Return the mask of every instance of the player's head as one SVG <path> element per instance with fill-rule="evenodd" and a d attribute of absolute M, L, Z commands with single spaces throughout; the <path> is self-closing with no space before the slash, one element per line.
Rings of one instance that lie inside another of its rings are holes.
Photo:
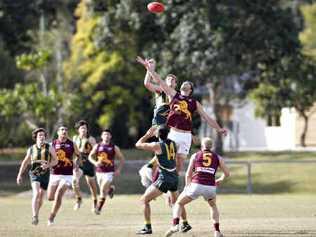
<path fill-rule="evenodd" d="M 165 79 L 166 82 L 168 86 L 173 87 L 171 88 L 175 89 L 177 85 L 177 77 L 173 74 L 168 74 Z"/>
<path fill-rule="evenodd" d="M 63 139 L 67 138 L 68 134 L 68 130 L 67 126 L 63 125 L 60 125 L 58 128 L 57 132 L 58 138 Z"/>
<path fill-rule="evenodd" d="M 189 81 L 186 81 L 182 83 L 180 89 L 182 95 L 191 96 L 193 93 L 194 87 L 193 83 Z"/>
<path fill-rule="evenodd" d="M 103 142 L 107 144 L 109 144 L 111 142 L 112 134 L 111 130 L 109 129 L 103 129 L 101 133 L 101 137 L 102 141 Z"/>
<path fill-rule="evenodd" d="M 40 142 L 38 143 L 43 144 L 46 138 L 46 136 L 47 134 L 45 129 L 43 128 L 38 128 L 32 131 L 32 139 L 37 142 Z"/>
<path fill-rule="evenodd" d="M 89 135 L 89 131 L 88 133 L 89 126 L 88 124 L 85 120 L 81 120 L 77 122 L 76 121 L 75 128 L 78 131 L 79 135 L 86 137 L 90 136 Z"/>
<path fill-rule="evenodd" d="M 169 131 L 169 129 L 166 125 L 163 125 L 159 126 L 157 133 L 159 139 L 164 141 L 167 140 L 168 135 Z"/>
<path fill-rule="evenodd" d="M 213 146 L 213 141 L 212 139 L 208 137 L 204 137 L 201 142 L 201 149 L 204 150 L 211 150 Z"/>

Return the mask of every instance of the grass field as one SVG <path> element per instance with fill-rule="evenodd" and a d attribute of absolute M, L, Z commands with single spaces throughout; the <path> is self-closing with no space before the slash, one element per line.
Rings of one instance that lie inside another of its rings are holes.
<path fill-rule="evenodd" d="M 316 194 L 316 180 L 315 163 L 264 163 L 262 164 L 252 164 L 252 171 L 253 192 L 257 194 L 288 194 L 286 193 L 296 194 L 300 193 L 307 194 Z M 262 160 L 271 161 L 283 161 L 287 160 L 291 161 L 312 160 L 316 161 L 316 152 L 263 152 L 243 152 L 241 153 L 227 153 L 226 157 L 233 161 L 235 160 L 258 161 Z M 17 187 L 16 182 L 16 177 L 20 163 L 14 160 L 12 163 L 5 158 L 4 154 L 0 155 L 0 161 L 3 161 L 0 167 L 0 196 L 13 194 L 20 191 L 29 189 L 29 184 L 27 175 L 25 175 L 26 181 L 22 187 Z M 140 194 L 143 190 L 140 184 L 137 171 L 141 167 L 141 163 L 133 166 L 126 164 L 123 170 L 122 175 L 115 180 L 117 187 L 117 192 L 121 194 Z M 222 193 L 241 194 L 247 192 L 247 167 L 242 164 L 228 164 L 231 170 L 232 176 L 219 191 Z M 145 154 L 135 150 L 124 150 L 127 159 L 144 159 L 144 163 L 147 156 L 150 157 L 150 154 Z M 83 185 L 83 189 L 87 191 L 86 185 Z"/>
<path fill-rule="evenodd" d="M 0 237 L 8 236 L 35 237 L 40 236 L 51 237 L 59 236 L 63 237 L 80 236 L 136 236 L 134 232 L 143 226 L 143 219 L 138 201 L 140 195 L 118 195 L 106 203 L 103 213 L 99 217 L 90 212 L 90 200 L 84 198 L 84 205 L 78 212 L 72 211 L 73 199 L 66 199 L 56 219 L 54 226 L 47 227 L 46 223 L 51 203 L 45 202 L 40 214 L 40 223 L 36 227 L 31 225 L 30 197 L 13 196 L 0 198 Z M 226 237 L 243 237 L 247 236 L 256 237 L 279 236 L 306 236 L 311 237 L 316 235 L 316 195 L 290 195 L 218 195 L 218 203 L 221 213 L 221 228 Z M 204 201 L 199 199 L 188 206 L 188 217 L 193 228 L 191 232 L 184 234 L 177 234 L 174 236 L 185 236 L 189 237 L 212 236 L 208 209 Z M 164 204 L 164 199 L 160 198 L 152 203 L 152 214 L 153 236 L 163 236 L 168 227 L 171 220 L 170 209 Z"/>

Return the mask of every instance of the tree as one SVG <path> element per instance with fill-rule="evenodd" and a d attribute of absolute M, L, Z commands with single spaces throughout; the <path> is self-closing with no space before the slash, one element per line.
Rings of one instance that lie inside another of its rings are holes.
<path fill-rule="evenodd" d="M 124 147 L 129 146 L 134 143 L 130 142 L 144 132 L 149 125 L 149 121 L 150 105 L 143 86 L 139 68 L 135 67 L 136 50 L 135 46 L 136 36 L 133 32 L 132 28 L 127 27 L 122 22 L 117 21 L 117 12 L 120 12 L 126 5 L 125 1 L 116 4 L 108 3 L 104 3 L 81 1 L 75 13 L 77 18 L 76 32 L 72 39 L 71 46 L 71 55 L 69 59 L 65 64 L 66 79 L 70 84 L 77 85 L 74 91 L 80 94 L 82 108 L 80 116 L 85 118 L 87 113 L 90 115 L 87 119 L 95 126 L 96 120 L 99 127 L 110 127 L 113 131 L 113 137 L 115 142 Z M 129 16 L 125 14 L 125 20 Z M 97 128 L 93 131 L 100 131 Z"/>

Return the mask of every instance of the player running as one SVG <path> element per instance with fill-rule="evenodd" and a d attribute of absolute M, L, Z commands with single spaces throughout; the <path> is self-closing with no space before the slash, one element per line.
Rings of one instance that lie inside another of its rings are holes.
<path fill-rule="evenodd" d="M 29 173 L 32 189 L 32 224 L 37 225 L 39 221 L 39 211 L 41 207 L 43 202 L 43 198 L 49 182 L 50 168 L 58 164 L 55 151 L 46 141 L 46 133 L 45 129 L 41 128 L 36 128 L 32 133 L 32 137 L 35 142 L 27 151 L 26 155 L 24 159 L 21 164 L 17 177 L 17 184 L 20 185 L 22 181 L 23 174 L 29 163 L 31 166 Z"/>
<path fill-rule="evenodd" d="M 52 168 L 52 173 L 50 176 L 50 180 L 48 188 L 48 200 L 54 201 L 48 221 L 49 226 L 54 224 L 54 220 L 57 213 L 62 203 L 62 198 L 66 191 L 72 187 L 73 173 L 79 172 L 79 165 L 78 158 L 80 155 L 79 150 L 75 144 L 68 137 L 68 130 L 66 126 L 62 125 L 58 127 L 57 133 L 58 137 L 52 143 L 57 155 L 58 160 L 58 164 Z M 74 154 L 77 157 L 73 158 Z"/>
<path fill-rule="evenodd" d="M 101 134 L 101 139 L 102 139 L 101 143 L 95 145 L 89 155 L 89 160 L 96 168 L 96 172 L 97 180 L 100 190 L 100 197 L 99 201 L 95 210 L 95 214 L 99 215 L 101 211 L 106 199 L 106 195 L 107 195 L 113 181 L 114 176 L 119 176 L 123 167 L 125 159 L 119 147 L 113 144 L 111 140 L 113 135 L 109 129 L 104 129 Z M 117 157 L 120 161 L 119 166 L 115 169 L 114 159 L 116 159 Z"/>
<path fill-rule="evenodd" d="M 93 147 L 97 143 L 94 137 L 90 136 L 88 123 L 84 120 L 80 120 L 75 124 L 75 128 L 79 133 L 73 137 L 73 140 L 79 149 L 80 155 L 79 169 L 80 168 L 79 176 L 75 176 L 73 180 L 73 188 L 76 195 L 76 202 L 73 210 L 77 210 L 80 208 L 82 201 L 82 197 L 80 191 L 80 179 L 83 173 L 84 177 L 85 175 L 86 182 L 90 190 L 93 202 L 93 212 L 96 207 L 97 203 L 97 186 L 95 178 L 95 167 L 88 159 L 89 154 Z"/>

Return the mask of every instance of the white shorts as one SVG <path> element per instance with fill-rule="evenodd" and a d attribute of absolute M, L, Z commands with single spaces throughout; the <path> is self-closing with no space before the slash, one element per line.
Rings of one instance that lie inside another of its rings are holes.
<path fill-rule="evenodd" d="M 54 185 L 52 186 L 58 185 L 62 185 L 66 184 L 70 189 L 71 185 L 72 187 L 73 175 L 60 175 L 50 174 L 49 186 L 50 185 Z"/>
<path fill-rule="evenodd" d="M 152 183 L 152 181 L 153 169 L 148 167 L 148 164 L 146 164 L 141 167 L 141 168 L 138 172 L 141 178 L 141 182 L 144 187 L 148 188 Z"/>
<path fill-rule="evenodd" d="M 83 172 L 80 168 L 79 168 L 77 172 L 76 173 L 74 169 L 73 172 L 73 178 L 76 183 L 79 183 L 81 176 L 82 178 Z"/>
<path fill-rule="evenodd" d="M 199 184 L 195 183 L 190 183 L 184 190 L 185 195 L 189 197 L 194 200 L 195 198 L 196 200 L 199 196 L 203 196 L 203 198 L 207 201 L 212 198 L 216 197 L 216 186 L 212 186 Z"/>
<path fill-rule="evenodd" d="M 187 155 L 189 154 L 192 141 L 192 134 L 190 133 L 188 133 L 176 131 L 171 128 L 169 133 L 168 136 L 169 139 L 174 141 L 176 143 L 177 147 L 177 154 L 182 154 Z"/>
<path fill-rule="evenodd" d="M 114 173 L 115 172 L 96 172 L 97 181 L 99 186 L 101 186 L 101 184 L 106 182 L 111 183 L 113 181 Z"/>

